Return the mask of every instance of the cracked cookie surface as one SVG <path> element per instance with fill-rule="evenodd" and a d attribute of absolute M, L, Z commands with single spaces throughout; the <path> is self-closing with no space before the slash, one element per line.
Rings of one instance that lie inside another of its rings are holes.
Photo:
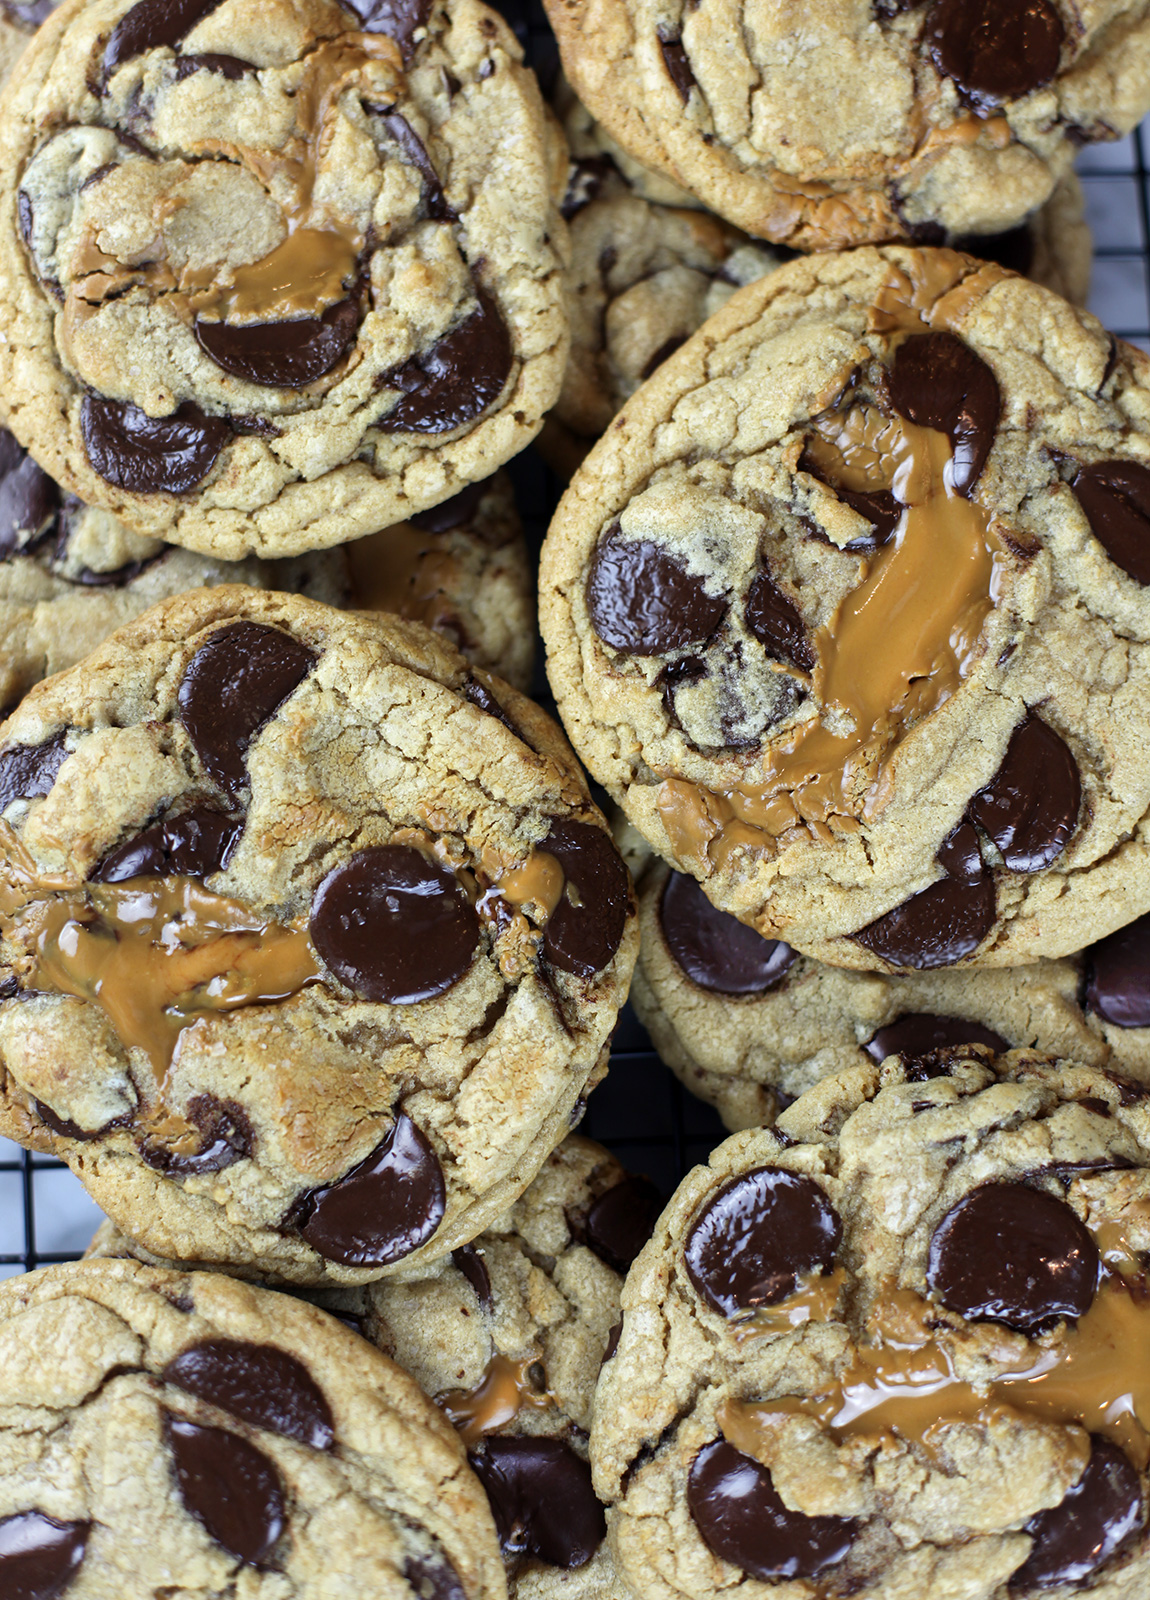
<path fill-rule="evenodd" d="M 628 401 L 572 482 L 549 529 L 540 576 L 541 623 L 557 705 L 579 754 L 661 856 L 699 879 L 715 905 L 829 964 L 883 971 L 966 963 L 1009 965 L 1071 953 L 1144 912 L 1150 897 L 1146 834 L 1150 777 L 1141 724 L 1150 677 L 1143 555 L 1150 505 L 1150 366 L 1141 352 L 1113 340 L 1093 318 L 1014 274 L 953 252 L 893 246 L 792 262 L 739 292 Z"/>
<path fill-rule="evenodd" d="M 782 1115 L 775 1130 L 737 1133 L 683 1181 L 625 1283 L 621 1341 L 597 1388 L 591 1447 L 596 1486 L 609 1503 L 609 1543 L 625 1577 L 646 1600 L 737 1592 L 799 1600 L 864 1594 L 871 1600 L 995 1600 L 1034 1595 L 1132 1600 L 1145 1591 L 1150 1564 L 1145 1527 L 1150 1398 L 1145 1379 L 1150 1320 L 1146 1275 L 1150 1236 L 1150 1102 L 1094 1069 L 1025 1052 L 982 1053 L 935 1077 L 893 1061 L 848 1069 L 811 1090 Z"/>
<path fill-rule="evenodd" d="M 483 478 L 532 439 L 561 382 L 567 339 L 560 270 L 567 243 L 554 192 L 558 142 L 510 29 L 479 0 L 363 7 L 363 15 L 327 0 L 202 0 L 173 12 L 148 0 L 69 0 L 38 33 L 5 97 L 0 150 L 0 295 L 9 335 L 0 362 L 7 424 L 53 476 L 87 503 L 108 508 L 134 529 L 219 557 L 284 556 L 347 541 L 419 512 Z"/>
<path fill-rule="evenodd" d="M 168 601 L 118 633 L 79 667 L 37 686 L 2 728 L 0 766 L 4 868 L 0 888 L 0 1119 L 5 1135 L 64 1157 L 107 1213 L 152 1254 L 300 1282 L 361 1283 L 435 1259 L 474 1237 L 526 1187 L 602 1069 L 608 1037 L 626 992 L 638 940 L 629 878 L 557 727 L 525 698 L 473 667 L 428 630 L 393 617 L 359 618 L 303 599 L 224 586 Z"/>
<path fill-rule="evenodd" d="M 1142 1 L 1102 0 L 1087 11 L 1068 0 L 894 0 L 811 0 L 800 13 L 776 0 L 730 5 L 638 0 L 547 0 L 567 75 L 581 100 L 630 157 L 694 193 L 702 203 L 752 234 L 809 251 L 903 238 L 935 244 L 965 234 L 993 234 L 1017 225 L 1047 201 L 1082 143 L 1129 133 L 1150 106 L 1150 10 Z"/>
<path fill-rule="evenodd" d="M 177 1273 L 117 1260 L 50 1267 L 0 1285 L 0 1586 L 6 1594 L 35 1597 L 116 1595 L 142 1600 L 177 1589 L 189 1597 L 230 1593 L 289 1600 L 362 1592 L 410 1600 L 429 1595 L 456 1600 L 499 1600 L 506 1592 L 491 1516 L 454 1433 L 410 1378 L 326 1314 L 291 1298 L 210 1274 Z"/>

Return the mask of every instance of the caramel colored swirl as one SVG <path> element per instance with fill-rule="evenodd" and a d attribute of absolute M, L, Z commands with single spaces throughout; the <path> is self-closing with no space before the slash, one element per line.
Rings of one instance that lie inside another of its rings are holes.
<path fill-rule="evenodd" d="M 497 1352 L 489 1362 L 483 1378 L 474 1391 L 452 1390 L 438 1397 L 437 1402 L 468 1447 L 475 1445 L 485 1436 L 505 1428 L 512 1423 L 524 1408 L 544 1410 L 554 1404 L 551 1394 L 533 1387 L 528 1377 L 530 1369 L 539 1364 L 537 1356 L 515 1361 Z"/>

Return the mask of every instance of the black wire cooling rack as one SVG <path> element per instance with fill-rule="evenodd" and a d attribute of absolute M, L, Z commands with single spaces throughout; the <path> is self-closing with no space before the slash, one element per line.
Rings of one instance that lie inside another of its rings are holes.
<path fill-rule="evenodd" d="M 611 1148 L 628 1167 L 649 1175 L 665 1194 L 724 1137 L 716 1112 L 687 1093 L 660 1060 L 629 1006 L 623 1013 L 615 1035 L 610 1075 L 592 1097 L 581 1130 Z M 1090 309 L 1116 334 L 1150 351 L 1150 172 L 1146 157 L 1150 120 L 1124 141 L 1087 148 L 1078 164 L 1096 245 Z M 81 1255 L 101 1216 L 67 1168 L 53 1158 L 30 1154 L 0 1139 L 0 1277 Z M 510 466 L 530 546 L 537 555 L 562 486 L 531 449 Z M 557 71 L 558 53 L 539 0 L 496 0 L 547 87 Z M 540 645 L 535 688 L 540 703 L 554 709 L 545 679 Z"/>

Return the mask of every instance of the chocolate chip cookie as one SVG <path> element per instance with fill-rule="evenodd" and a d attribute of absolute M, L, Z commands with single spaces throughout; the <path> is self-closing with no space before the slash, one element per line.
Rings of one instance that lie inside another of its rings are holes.
<path fill-rule="evenodd" d="M 954 236 L 994 234 L 1018 225 L 1048 199 L 1082 143 L 1128 134 L 1150 107 L 1150 7 L 1142 0 L 1102 0 L 1087 11 L 1064 0 L 809 0 L 800 15 L 788 5 L 653 4 L 646 0 L 546 0 L 568 77 L 582 101 L 630 156 L 688 189 L 720 216 L 761 237 L 809 251 L 903 238 L 939 245 Z"/>
<path fill-rule="evenodd" d="M 573 480 L 548 532 L 540 579 L 541 620 L 556 699 L 577 752 L 667 862 L 699 879 L 715 906 L 829 964 L 883 971 L 972 963 L 1008 966 L 1076 951 L 1150 909 L 1150 763 L 1143 734 L 1150 675 L 1146 632 L 1150 537 L 1150 360 L 1061 299 L 998 266 L 951 252 L 895 246 L 793 261 L 739 292 L 629 401 Z"/>
<path fill-rule="evenodd" d="M 5 97 L 0 140 L 0 300 L 7 338 L 0 354 L 0 387 L 10 429 L 67 490 L 114 513 L 136 531 L 225 559 L 291 555 L 346 541 L 409 517 L 482 478 L 530 441 L 559 389 L 567 344 L 561 268 L 567 242 L 555 191 L 556 139 L 512 33 L 495 12 L 467 0 L 359 0 L 359 10 L 328 0 L 190 0 L 174 8 L 159 0 L 67 0 L 38 33 Z"/>
<path fill-rule="evenodd" d="M 783 1114 L 776 1129 L 735 1134 L 683 1182 L 624 1285 L 622 1337 L 597 1389 L 591 1451 L 597 1489 L 608 1502 L 609 1544 L 625 1578 L 645 1600 L 753 1591 L 798 1596 L 992 1600 L 1085 1594 L 1133 1600 L 1150 1584 L 1145 1504 L 1150 1453 L 1150 1298 L 1150 1100 L 1089 1067 L 1014 1051 L 997 1059 L 953 1061 L 948 1068 L 869 1062 L 826 1079 Z"/>
<path fill-rule="evenodd" d="M 446 1600 L 498 1600 L 505 1590 L 491 1515 L 454 1432 L 406 1374 L 334 1319 L 299 1301 L 211 1274 L 174 1273 L 119 1260 L 51 1267 L 0 1284 L 0 1591 L 16 1600 L 104 1594 L 146 1600 L 156 1595 L 288 1594 L 311 1600 L 340 1593 Z"/>
<path fill-rule="evenodd" d="M 562 737 L 544 713 L 416 623 L 351 615 L 299 598 L 226 586 L 167 601 L 116 634 L 78 667 L 36 686 L 0 730 L 0 1133 L 66 1159 L 107 1214 L 152 1254 L 296 1282 L 359 1283 L 434 1260 L 472 1239 L 525 1189 L 603 1069 L 608 1037 L 627 990 L 637 938 L 630 880 Z"/>
<path fill-rule="evenodd" d="M 845 971 L 799 955 L 782 941 L 768 940 L 710 904 L 697 882 L 657 863 L 639 889 L 641 946 L 630 998 L 663 1059 L 694 1094 L 715 1105 L 731 1130 L 768 1124 L 810 1086 L 847 1067 L 897 1054 L 908 1064 L 944 1063 L 955 1049 L 1031 1047 L 1150 1084 L 1150 916 L 1142 919 L 1074 957 L 1019 967 L 886 975 Z"/>

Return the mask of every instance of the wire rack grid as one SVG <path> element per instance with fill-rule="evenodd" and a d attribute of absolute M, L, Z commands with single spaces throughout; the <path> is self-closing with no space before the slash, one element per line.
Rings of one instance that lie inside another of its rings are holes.
<path fill-rule="evenodd" d="M 625 1165 L 649 1175 L 667 1196 L 691 1166 L 703 1160 L 724 1134 L 716 1113 L 686 1092 L 662 1063 L 630 1007 L 626 1008 L 615 1031 L 609 1076 L 591 1098 L 581 1130 L 614 1150 Z M 1077 163 L 1096 246 L 1089 308 L 1116 334 L 1150 352 L 1150 123 L 1150 118 L 1130 136 L 1115 143 L 1088 147 Z M 0 1139 L 0 1278 L 82 1254 L 102 1215 L 64 1164 Z M 561 485 L 530 449 L 510 466 L 531 549 L 537 554 L 561 491 Z M 504 0 L 500 5 L 545 84 L 553 77 L 559 57 L 539 0 Z M 543 671 L 541 646 L 535 688 L 538 701 L 553 710 Z"/>

